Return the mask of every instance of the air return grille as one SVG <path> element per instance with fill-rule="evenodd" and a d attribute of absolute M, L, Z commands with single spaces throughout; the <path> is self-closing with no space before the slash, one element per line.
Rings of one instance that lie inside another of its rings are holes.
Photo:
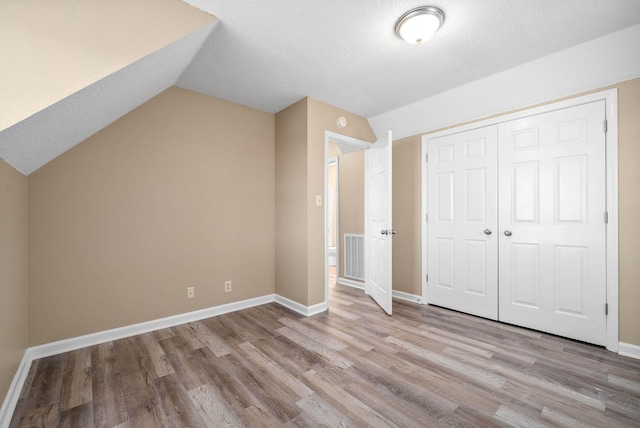
<path fill-rule="evenodd" d="M 364 281 L 364 235 L 350 234 L 344 234 L 344 271 L 345 277 L 362 281 Z"/>

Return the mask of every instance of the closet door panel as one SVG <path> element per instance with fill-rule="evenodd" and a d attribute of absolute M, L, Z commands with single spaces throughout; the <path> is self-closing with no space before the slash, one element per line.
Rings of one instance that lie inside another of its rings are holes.
<path fill-rule="evenodd" d="M 427 302 L 491 319 L 497 319 L 497 237 L 495 233 L 497 224 L 497 126 L 491 126 L 427 141 L 428 159 L 428 188 L 427 209 L 429 214 L 427 247 L 429 272 L 427 288 Z"/>
<path fill-rule="evenodd" d="M 603 129 L 605 114 L 604 100 L 592 103 L 503 123 L 499 125 L 499 248 L 499 320 L 596 344 L 605 344 L 606 324 L 605 308 L 606 296 L 606 228 L 604 213 L 606 209 L 605 180 L 605 133 Z"/>

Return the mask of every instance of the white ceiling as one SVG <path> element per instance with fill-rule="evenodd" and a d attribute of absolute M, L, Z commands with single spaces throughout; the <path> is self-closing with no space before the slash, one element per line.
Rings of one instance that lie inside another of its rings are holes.
<path fill-rule="evenodd" d="M 185 28 L 192 26 L 191 35 L 177 41 L 125 66 L 109 63 L 97 50 L 91 55 L 99 57 L 104 77 L 56 100 L 46 100 L 47 107 L 21 113 L 27 118 L 0 132 L 0 156 L 20 171 L 27 175 L 145 101 L 173 84 L 188 89 L 275 113 L 304 97 L 309 96 L 368 118 L 384 113 L 619 30 L 640 23 L 640 0 L 439 0 L 432 2 L 410 0 L 327 0 L 312 2 L 289 0 L 248 0 L 241 2 L 218 0 L 184 0 L 220 19 L 217 23 L 203 27 L 205 20 L 193 15 L 193 11 L 169 7 L 174 0 L 162 0 L 163 6 L 177 22 L 185 12 Z M 397 17 L 411 8 L 427 4 L 440 7 L 446 16 L 444 25 L 432 40 L 422 45 L 409 45 L 395 36 L 393 29 Z M 101 39 L 123 40 L 122 31 L 128 31 L 130 39 L 163 46 L 146 27 L 109 25 L 100 27 Z M 0 89 L 17 85 L 32 86 L 18 66 L 9 73 L 0 74 Z M 87 46 L 79 46 L 78 55 L 64 62 L 70 71 L 82 68 Z M 30 48 L 10 37 L 0 41 L 3 53 Z M 57 39 L 67 52 L 74 49 L 71 39 L 84 36 L 79 33 Z M 35 30 L 14 20 L 13 31 L 28 33 Z M 141 8 L 134 15 L 141 21 L 150 20 L 150 15 Z M 28 78 L 46 80 L 47 72 L 28 73 Z M 43 50 L 25 51 L 22 56 L 37 59 Z M 82 8 L 75 8 L 74 20 L 83 18 Z M 24 4 L 37 8 L 40 2 L 19 0 Z M 63 0 L 67 3 L 86 4 L 81 0 Z M 48 55 L 41 60 L 46 71 Z M 108 0 L 90 0 L 97 4 Z M 5 14 L 4 21 L 13 22 Z"/>
<path fill-rule="evenodd" d="M 185 0 L 218 17 L 222 22 L 212 33 L 197 56 L 176 84 L 182 87 L 275 113 L 307 95 L 365 117 L 374 116 L 444 91 L 640 22 L 640 0 L 437 0 L 433 1 L 347 0 L 300 1 L 286 0 L 246 0 L 240 8 L 237 2 L 218 0 Z M 419 46 L 407 44 L 394 34 L 394 23 L 408 9 L 423 5 L 439 6 L 445 13 L 445 23 L 432 40 Z"/>

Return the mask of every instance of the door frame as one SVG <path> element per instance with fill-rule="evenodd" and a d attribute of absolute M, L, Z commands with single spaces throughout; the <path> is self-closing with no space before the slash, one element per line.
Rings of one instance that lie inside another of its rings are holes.
<path fill-rule="evenodd" d="M 330 166 L 335 166 L 335 185 L 334 190 L 335 204 L 333 208 L 335 219 L 335 228 L 334 232 L 335 238 L 334 246 L 336 253 L 336 275 L 339 269 L 339 263 L 340 261 L 338 255 L 340 249 L 339 234 L 340 230 L 338 218 L 339 210 L 339 156 L 327 157 L 327 172 Z M 329 229 L 329 217 L 330 211 L 328 185 L 328 172 L 327 175 L 327 186 L 325 194 L 326 211 L 327 219 L 327 234 Z M 330 246 L 327 245 L 327 251 L 329 251 Z"/>
<path fill-rule="evenodd" d="M 606 230 L 606 291 L 608 307 L 608 314 L 606 324 L 606 349 L 617 353 L 619 348 L 619 275 L 618 252 L 618 102 L 617 88 L 611 89 L 556 102 L 551 101 L 543 105 L 483 120 L 437 132 L 423 134 L 422 143 L 422 226 L 422 300 L 425 304 L 429 304 L 427 288 L 427 276 L 428 272 L 427 257 L 428 220 L 427 203 L 427 140 L 492 125 L 497 125 L 504 122 L 603 100 L 605 101 L 605 117 L 607 121 L 607 131 L 605 135 L 606 199 L 606 207 L 608 214 L 608 222 Z"/>
<path fill-rule="evenodd" d="M 371 143 L 351 137 L 336 133 L 331 131 L 325 130 L 324 135 L 324 192 L 323 199 L 325 200 L 323 213 L 324 217 L 323 223 L 324 227 L 324 254 L 325 296 L 324 300 L 326 308 L 329 308 L 329 286 L 328 249 L 327 232 L 328 226 L 328 205 L 326 202 L 328 194 L 328 175 L 329 143 L 332 141 L 341 144 L 347 145 L 356 148 L 360 150 L 364 150 L 370 147 Z M 339 235 L 339 210 L 337 213 L 337 240 L 336 245 L 338 253 L 338 259 L 340 258 L 339 251 L 340 236 Z M 339 268 L 338 261 L 335 269 Z M 339 207 L 339 200 L 335 207 Z M 339 177 L 339 172 L 336 173 Z M 338 276 L 338 271 L 335 275 Z"/>

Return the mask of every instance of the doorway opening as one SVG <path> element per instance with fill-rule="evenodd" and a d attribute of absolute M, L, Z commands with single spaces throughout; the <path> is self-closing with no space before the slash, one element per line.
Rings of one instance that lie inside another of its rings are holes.
<path fill-rule="evenodd" d="M 345 276 L 345 253 L 344 248 L 345 234 L 350 235 L 364 234 L 364 150 L 372 145 L 367 142 L 325 130 L 325 178 L 324 189 L 325 211 L 324 219 L 325 235 L 325 305 L 329 308 L 329 292 L 331 284 L 339 283 L 364 289 L 364 282 L 360 282 L 356 279 L 351 279 Z M 346 263 L 351 263 L 350 257 Z"/>

